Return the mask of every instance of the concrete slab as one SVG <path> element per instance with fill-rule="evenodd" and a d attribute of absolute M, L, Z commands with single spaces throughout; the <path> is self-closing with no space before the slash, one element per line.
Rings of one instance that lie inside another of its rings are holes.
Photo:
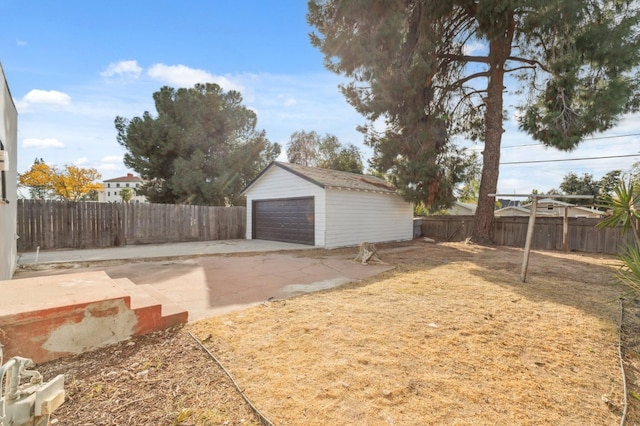
<path fill-rule="evenodd" d="M 70 250 L 39 253 L 37 262 L 51 264 L 45 268 L 26 268 L 17 274 L 14 280 L 0 282 L 0 335 L 6 331 L 8 353 L 29 353 L 29 357 L 41 361 L 72 353 L 76 353 L 114 341 L 119 341 L 145 330 L 155 330 L 165 318 L 174 318 L 176 324 L 188 321 L 194 321 L 240 309 L 272 299 L 282 299 L 306 293 L 333 288 L 349 282 L 358 281 L 391 269 L 393 265 L 381 264 L 364 265 L 352 261 L 357 249 L 350 254 L 320 250 L 314 254 L 299 252 L 312 247 L 258 240 L 235 240 L 228 241 L 140 246 L 98 250 Z M 138 290 L 143 290 L 162 304 L 162 308 L 146 299 L 136 301 Z M 28 293 L 21 288 L 22 279 L 36 276 Z M 23 255 L 21 265 L 37 261 L 32 252 L 30 257 Z M 115 261 L 104 264 L 104 260 Z"/>
<path fill-rule="evenodd" d="M 332 255 L 330 251 L 318 251 L 318 256 L 296 255 L 301 250 L 315 249 L 311 246 L 260 240 L 227 240 L 203 242 L 131 246 L 116 248 L 85 250 L 62 250 L 47 252 L 21 254 L 20 265 L 68 263 L 77 264 L 113 260 L 122 260 L 122 264 L 89 266 L 95 270 L 103 270 L 112 278 L 127 278 L 137 285 L 150 285 L 176 303 L 189 311 L 189 320 L 193 321 L 239 309 L 273 298 L 280 299 L 314 291 L 332 288 L 350 282 L 361 280 L 391 269 L 391 265 L 364 265 L 351 261 L 357 253 L 356 247 L 350 255 Z M 69 271 L 56 270 L 54 265 L 49 271 L 20 271 L 15 278 L 37 274 L 57 274 Z M 245 255 L 229 256 L 234 253 L 246 253 Z M 127 259 L 137 261 L 130 264 Z"/>
<path fill-rule="evenodd" d="M 87 262 L 111 260 L 136 259 L 147 259 L 202 255 L 256 252 L 267 252 L 289 250 L 306 250 L 316 248 L 311 246 L 272 241 L 238 239 L 240 240 L 227 240 L 141 245 L 135 245 L 97 249 L 58 250 L 18 253 L 18 265 L 28 265 L 54 263 Z"/>
<path fill-rule="evenodd" d="M 106 273 L 113 278 L 126 277 L 136 284 L 152 286 L 173 301 L 189 311 L 189 320 L 193 321 L 240 309 L 265 301 L 270 298 L 282 299 L 305 293 L 336 287 L 346 283 L 364 279 L 391 269 L 392 265 L 381 264 L 375 265 L 363 265 L 344 257 L 334 256 L 312 257 L 281 253 L 266 253 L 246 256 L 214 256 L 120 265 L 105 268 Z"/>
<path fill-rule="evenodd" d="M 106 273 L 99 271 L 41 277 L 36 282 L 29 280 L 29 291 L 25 291 L 24 280 L 17 279 L 6 281 L 0 281 L 2 296 L 0 300 L 0 325 L 3 318 L 20 314 L 23 316 L 56 309 L 61 306 L 83 306 L 101 300 L 113 300 L 127 297 L 128 295 L 123 289 L 116 285 Z"/>

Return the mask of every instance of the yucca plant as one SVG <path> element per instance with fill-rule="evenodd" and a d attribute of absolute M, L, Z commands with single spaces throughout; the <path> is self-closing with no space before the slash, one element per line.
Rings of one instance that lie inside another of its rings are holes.
<path fill-rule="evenodd" d="M 636 246 L 627 245 L 623 251 L 619 253 L 619 258 L 622 260 L 623 264 L 618 272 L 617 271 L 616 277 L 619 283 L 627 287 L 628 291 L 624 296 L 630 296 L 636 299 L 640 296 L 640 249 Z"/>
<path fill-rule="evenodd" d="M 640 212 L 636 209 L 640 202 L 640 192 L 636 183 L 622 181 L 614 190 L 614 195 L 608 195 L 601 201 L 600 206 L 606 209 L 608 215 L 595 226 L 600 229 L 620 226 L 623 234 L 631 230 L 633 237 L 633 242 L 626 244 L 618 254 L 623 264 L 616 277 L 620 283 L 628 288 L 628 294 L 636 298 L 640 297 Z"/>

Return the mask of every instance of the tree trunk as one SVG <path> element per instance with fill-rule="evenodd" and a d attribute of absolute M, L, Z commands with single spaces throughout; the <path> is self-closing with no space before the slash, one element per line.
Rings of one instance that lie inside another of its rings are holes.
<path fill-rule="evenodd" d="M 502 37 L 498 37 L 490 42 L 489 49 L 489 58 L 490 74 L 485 102 L 485 133 L 482 174 L 479 193 L 478 205 L 475 215 L 471 239 L 474 243 L 483 244 L 494 244 L 494 221 L 495 197 L 488 194 L 496 194 L 499 173 L 500 153 L 501 140 L 504 130 L 502 126 L 503 119 L 504 66 L 510 54 L 513 30 L 509 28 Z"/>

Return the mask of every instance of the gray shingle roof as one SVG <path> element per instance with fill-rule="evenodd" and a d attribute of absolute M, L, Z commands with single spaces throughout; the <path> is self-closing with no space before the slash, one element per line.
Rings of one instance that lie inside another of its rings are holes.
<path fill-rule="evenodd" d="M 268 170 L 273 167 L 279 167 L 310 182 L 323 188 L 346 189 L 384 193 L 396 193 L 396 188 L 388 182 L 380 178 L 368 175 L 364 175 L 327 169 L 317 168 L 282 162 L 273 162 L 252 182 L 245 189 L 245 191 Z"/>

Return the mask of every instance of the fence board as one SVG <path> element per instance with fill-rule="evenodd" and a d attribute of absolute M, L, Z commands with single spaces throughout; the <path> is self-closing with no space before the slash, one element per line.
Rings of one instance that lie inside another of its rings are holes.
<path fill-rule="evenodd" d="M 624 236 L 620 228 L 608 228 L 600 230 L 595 227 L 600 219 L 588 218 L 569 218 L 568 227 L 568 248 L 572 251 L 610 253 L 616 254 L 623 245 L 631 243 L 632 236 L 629 232 Z M 422 230 L 423 235 L 442 241 L 462 241 L 470 236 L 473 225 L 473 216 L 442 216 L 423 217 Z M 563 250 L 563 217 L 537 217 L 532 243 L 532 249 Z M 500 217 L 495 220 L 494 236 L 496 244 L 509 246 L 524 247 L 529 217 Z"/>
<path fill-rule="evenodd" d="M 119 246 L 127 244 L 138 244 L 195 241 L 206 241 L 220 239 L 240 239 L 245 237 L 245 226 L 246 211 L 245 207 L 223 207 L 137 203 L 133 204 L 53 201 L 49 200 L 18 200 L 17 229 L 20 237 L 18 241 L 18 251 L 35 251 L 39 247 L 43 250 L 63 248 L 85 248 Z"/>

